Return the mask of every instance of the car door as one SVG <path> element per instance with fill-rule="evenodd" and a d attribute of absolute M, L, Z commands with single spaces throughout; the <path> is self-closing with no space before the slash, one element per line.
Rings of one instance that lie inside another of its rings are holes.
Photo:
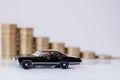
<path fill-rule="evenodd" d="M 50 56 L 51 62 L 59 62 L 60 60 L 58 53 L 59 52 L 54 51 L 50 53 Z"/>
<path fill-rule="evenodd" d="M 49 52 L 45 51 L 43 53 L 42 51 L 38 58 L 38 61 L 41 62 L 50 62 L 50 56 Z"/>

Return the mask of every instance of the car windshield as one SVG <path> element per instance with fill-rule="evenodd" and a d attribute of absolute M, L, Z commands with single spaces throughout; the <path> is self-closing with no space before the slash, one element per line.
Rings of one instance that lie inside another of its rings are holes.
<path fill-rule="evenodd" d="M 37 51 L 31 55 L 35 56 L 38 56 L 42 53 L 40 51 Z"/>

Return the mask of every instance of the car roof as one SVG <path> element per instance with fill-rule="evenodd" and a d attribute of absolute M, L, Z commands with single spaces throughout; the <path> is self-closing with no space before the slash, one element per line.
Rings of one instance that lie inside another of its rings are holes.
<path fill-rule="evenodd" d="M 50 52 L 48 51 L 53 52 L 59 52 L 61 56 L 62 55 L 67 56 L 66 54 L 60 52 L 60 51 L 52 49 L 40 49 L 42 50 L 38 50 L 36 51 L 43 52 L 48 52 L 46 51 Z"/>
<path fill-rule="evenodd" d="M 37 50 L 41 52 L 42 51 L 55 51 L 60 52 L 60 51 L 52 49 L 44 49 L 40 50 Z"/>

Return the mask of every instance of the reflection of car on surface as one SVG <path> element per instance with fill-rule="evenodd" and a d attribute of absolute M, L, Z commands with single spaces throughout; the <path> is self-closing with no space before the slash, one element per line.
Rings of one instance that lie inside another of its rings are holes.
<path fill-rule="evenodd" d="M 51 66 L 60 67 L 64 69 L 68 68 L 69 65 L 75 65 L 80 64 L 81 60 L 80 58 L 72 57 L 67 56 L 67 55 L 55 50 L 51 50 L 49 49 L 47 50 L 43 50 L 37 51 L 33 54 L 29 56 L 25 57 L 21 56 L 22 57 L 15 57 L 15 60 L 18 60 L 19 64 L 25 69 L 29 69 L 33 67 L 34 66 L 38 66 L 41 65 L 39 66 L 43 65 L 46 66 L 44 65 L 48 66 Z"/>

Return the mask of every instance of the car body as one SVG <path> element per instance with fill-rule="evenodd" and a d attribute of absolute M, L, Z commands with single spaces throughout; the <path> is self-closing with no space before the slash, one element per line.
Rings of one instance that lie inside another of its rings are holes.
<path fill-rule="evenodd" d="M 22 56 L 18 56 L 14 57 L 16 61 L 17 60 L 19 64 L 20 65 L 25 69 L 29 69 L 33 67 L 34 66 L 43 66 L 41 65 L 47 66 L 51 66 L 60 67 L 64 69 L 68 68 L 69 65 L 76 65 L 80 64 L 81 60 L 80 58 L 72 57 L 69 56 L 65 54 L 55 50 L 48 49 L 46 50 L 39 50 L 34 53 L 33 54 L 29 56 L 24 56 L 26 57 Z"/>

